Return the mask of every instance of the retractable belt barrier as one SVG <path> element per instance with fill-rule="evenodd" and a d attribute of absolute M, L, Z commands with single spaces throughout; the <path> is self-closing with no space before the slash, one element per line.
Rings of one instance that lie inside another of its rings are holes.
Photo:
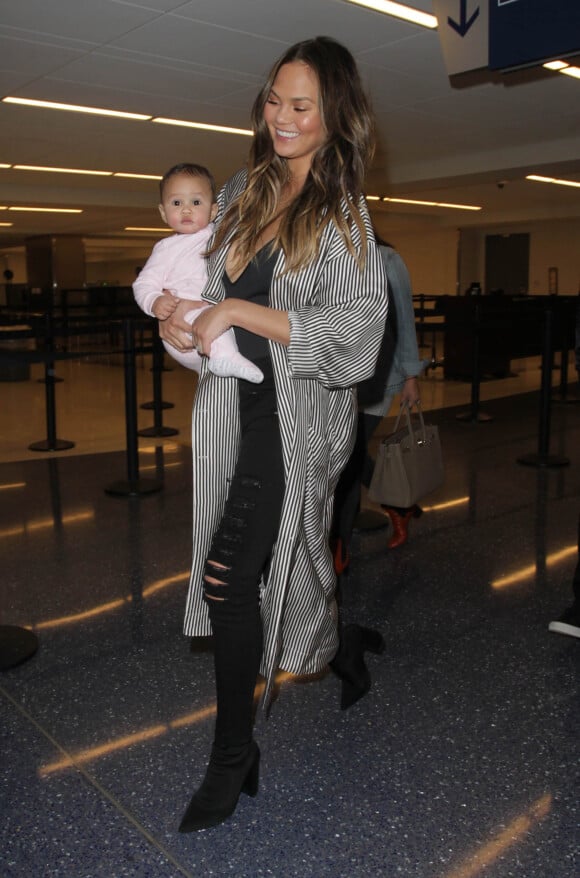
<path fill-rule="evenodd" d="M 526 325 L 530 330 L 530 337 L 541 328 L 541 378 L 538 437 L 538 453 L 522 455 L 517 462 L 528 466 L 547 467 L 565 466 L 570 462 L 567 458 L 549 453 L 552 397 L 552 376 L 554 368 L 554 352 L 557 347 L 562 353 L 560 369 L 560 390 L 566 396 L 562 383 L 567 382 L 567 361 L 570 349 L 567 339 L 570 329 L 571 310 L 569 300 L 559 300 L 555 297 L 548 297 L 541 312 L 520 314 L 518 330 L 525 335 Z M 474 423 L 484 423 L 490 421 L 492 417 L 480 411 L 480 388 L 482 379 L 481 356 L 481 340 L 483 333 L 506 332 L 506 327 L 513 318 L 513 311 L 497 309 L 488 316 L 483 311 L 481 304 L 478 300 L 474 305 L 470 320 L 454 324 L 455 328 L 462 326 L 472 339 L 471 402 L 469 410 L 456 416 L 458 420 Z"/>
<path fill-rule="evenodd" d="M 45 395 L 47 438 L 27 446 L 34 451 L 59 451 L 74 448 L 74 442 L 57 438 L 55 379 L 55 362 L 103 355 L 103 349 L 96 351 L 68 351 L 55 349 L 55 339 L 72 336 L 88 336 L 104 332 L 121 331 L 123 340 L 122 347 L 115 347 L 113 354 L 123 353 L 124 364 L 127 478 L 105 488 L 106 493 L 125 496 L 133 496 L 152 493 L 161 489 L 163 484 L 155 480 L 139 478 L 138 452 L 136 354 L 151 354 L 153 358 L 154 393 L 156 404 L 154 411 L 155 422 L 152 431 L 143 431 L 142 435 L 164 436 L 178 434 L 178 429 L 162 427 L 162 414 L 160 376 L 162 365 L 159 361 L 159 346 L 154 344 L 135 346 L 135 331 L 154 328 L 156 321 L 132 318 L 122 320 L 94 323 L 90 319 L 62 325 L 50 314 L 36 315 L 26 314 L 26 321 L 32 326 L 26 330 L 19 328 L 11 332 L 8 324 L 3 325 L 2 341 L 33 339 L 42 345 L 42 349 L 30 350 L 0 349 L 0 363 L 43 363 L 45 370 Z"/>

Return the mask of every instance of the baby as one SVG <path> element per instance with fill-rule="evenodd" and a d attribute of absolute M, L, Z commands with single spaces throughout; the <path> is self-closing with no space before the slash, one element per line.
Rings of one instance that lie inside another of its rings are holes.
<path fill-rule="evenodd" d="M 201 301 L 201 294 L 207 278 L 205 252 L 213 230 L 212 222 L 217 212 L 215 182 L 209 171 L 203 166 L 185 163 L 174 166 L 166 172 L 161 181 L 159 209 L 162 219 L 177 233 L 156 243 L 148 260 L 133 284 L 135 299 L 144 312 L 161 320 L 167 319 L 175 310 L 180 300 Z M 238 377 L 254 383 L 263 381 L 263 372 L 249 360 L 241 355 L 236 344 L 234 330 L 230 329 L 214 341 L 208 354 L 208 367 L 214 374 L 224 377 Z M 199 372 L 201 368 L 201 355 L 195 350 L 181 352 L 164 340 L 164 345 L 169 354 L 182 365 Z M 184 320 L 192 324 L 203 309 L 193 309 L 185 314 Z"/>

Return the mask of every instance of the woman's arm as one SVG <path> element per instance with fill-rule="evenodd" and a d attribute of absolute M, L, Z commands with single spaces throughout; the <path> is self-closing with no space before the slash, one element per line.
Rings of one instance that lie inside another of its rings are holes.
<path fill-rule="evenodd" d="M 404 261 L 395 249 L 382 247 L 381 251 L 389 284 L 390 297 L 393 310 L 395 314 L 396 330 L 396 340 L 394 358 L 397 369 L 406 377 L 413 377 L 422 373 L 426 363 L 420 358 L 416 336 L 414 308 L 410 276 Z M 386 384 L 392 383 L 390 375 Z"/>
<path fill-rule="evenodd" d="M 255 334 L 287 346 L 290 341 L 290 325 L 287 311 L 279 310 L 235 298 L 227 298 L 213 307 L 209 308 L 196 319 L 193 331 L 194 344 L 203 351 L 209 350 L 212 342 L 223 333 L 232 327 L 237 327 L 245 329 Z"/>

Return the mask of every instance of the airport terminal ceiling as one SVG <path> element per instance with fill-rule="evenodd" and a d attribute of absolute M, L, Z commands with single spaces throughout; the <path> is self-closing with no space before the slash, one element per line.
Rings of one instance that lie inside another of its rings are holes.
<path fill-rule="evenodd" d="M 439 29 L 429 29 L 339 0 L 144 0 L 140 2 L 57 0 L 24 0 L 16 4 L 2 0 L 0 7 L 0 96 L 78 105 L 142 114 L 145 120 L 110 117 L 0 102 L 0 207 L 37 206 L 83 210 L 73 214 L 0 210 L 0 239 L 0 248 L 20 244 L 30 235 L 79 234 L 85 237 L 127 236 L 126 226 L 158 226 L 156 181 L 112 174 L 160 175 L 176 161 L 196 161 L 210 166 L 220 184 L 244 162 L 250 138 L 242 133 L 227 133 L 154 123 L 151 116 L 248 130 L 250 106 L 270 65 L 291 42 L 326 33 L 347 45 L 356 54 L 376 113 L 379 146 L 366 191 L 371 195 L 482 206 L 478 213 L 390 202 L 373 203 L 374 209 L 454 226 L 580 216 L 580 189 L 526 181 L 526 173 L 580 182 L 580 79 L 536 67 L 513 72 L 450 78 L 444 62 Z M 14 165 L 112 172 L 110 176 L 14 169 Z M 438 2 L 412 0 L 412 7 L 432 14 Z M 467 13 L 478 8 L 477 0 L 467 0 Z M 458 17 L 463 4 L 456 0 Z"/>

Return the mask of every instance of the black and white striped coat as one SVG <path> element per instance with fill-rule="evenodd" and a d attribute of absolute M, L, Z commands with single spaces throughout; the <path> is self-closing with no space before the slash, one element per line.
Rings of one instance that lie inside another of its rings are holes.
<path fill-rule="evenodd" d="M 369 239 L 366 267 L 362 273 L 332 223 L 325 229 L 317 260 L 301 272 L 284 274 L 284 255 L 280 251 L 270 291 L 270 306 L 289 311 L 290 346 L 269 342 L 275 377 L 286 481 L 280 528 L 267 580 L 261 584 L 261 604 L 264 629 L 264 648 L 261 671 L 268 681 L 264 698 L 267 702 L 277 667 L 298 675 L 320 672 L 337 650 L 337 619 L 334 571 L 328 541 L 335 485 L 353 446 L 356 415 L 356 384 L 373 373 L 387 311 L 387 281 L 364 204 L 363 208 Z M 192 424 L 193 473 L 193 558 L 184 629 L 187 636 L 211 634 L 211 630 L 203 595 L 203 572 L 212 537 L 219 523 L 236 460 L 239 432 L 237 379 L 214 377 L 204 362 L 193 407 Z M 209 259 L 209 279 L 202 297 L 215 303 L 224 298 L 223 277 L 228 243 Z M 232 178 L 220 192 L 218 220 L 226 204 L 244 189 L 246 174 L 244 170 Z"/>

